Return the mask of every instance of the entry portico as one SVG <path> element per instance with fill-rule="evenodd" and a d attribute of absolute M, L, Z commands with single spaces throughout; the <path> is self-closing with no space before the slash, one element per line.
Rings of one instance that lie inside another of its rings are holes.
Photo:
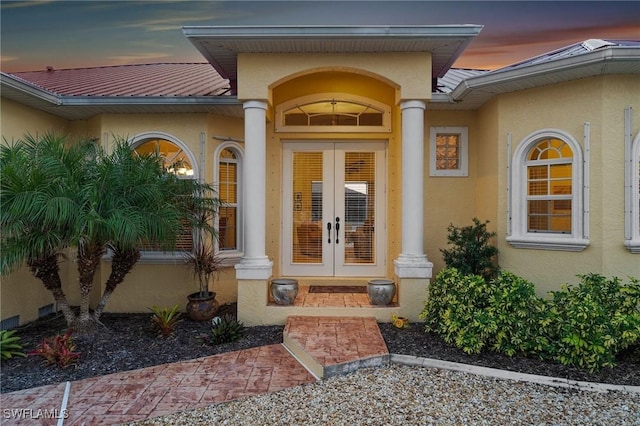
<path fill-rule="evenodd" d="M 296 307 L 270 306 L 268 298 L 268 281 L 297 270 L 295 278 L 312 280 L 318 265 L 328 262 L 332 234 L 339 230 L 342 217 L 343 243 L 339 248 L 341 264 L 362 266 L 362 262 L 378 266 L 375 276 L 364 272 L 360 278 L 392 277 L 398 286 L 397 304 L 388 309 L 332 309 L 334 315 L 372 315 L 387 321 L 391 311 L 415 320 L 421 310 L 432 267 L 424 251 L 424 113 L 432 92 L 432 81 L 443 75 L 482 27 L 474 25 L 383 27 L 184 27 L 185 35 L 231 85 L 244 105 L 245 149 L 244 188 L 245 220 L 245 252 L 236 269 L 239 317 L 247 324 L 282 323 L 287 316 L 296 313 Z M 287 180 L 301 182 L 304 178 L 296 174 L 284 148 L 292 141 L 309 146 L 332 144 L 347 153 L 336 157 L 342 166 L 363 163 L 363 159 L 350 162 L 344 159 L 367 146 L 382 146 L 383 154 L 368 167 L 378 171 L 378 181 L 341 179 L 342 169 L 336 170 L 336 195 L 327 190 L 327 171 L 320 176 L 308 175 L 306 188 L 286 191 Z M 335 113 L 335 104 L 357 96 L 360 105 L 381 104 L 388 109 L 386 122 L 377 129 L 357 122 L 345 125 L 307 121 L 303 126 L 288 126 L 281 113 L 276 113 L 280 106 L 300 98 L 317 99 L 314 114 L 329 115 L 320 107 L 329 92 Z M 362 217 L 350 219 L 344 207 L 346 192 L 355 192 L 365 198 Z M 306 253 L 296 260 L 292 253 L 300 251 L 303 237 L 308 245 L 308 232 L 316 232 L 319 246 L 317 256 Z M 345 253 L 359 250 L 357 229 L 363 229 L 365 220 L 372 236 L 367 236 L 369 259 L 358 253 Z M 359 278 L 335 267 L 332 279 Z M 301 219 L 305 214 L 312 217 L 308 221 L 315 231 L 302 231 Z M 327 199 L 336 199 L 340 209 L 327 212 Z M 288 262 L 296 263 L 297 268 L 287 268 Z M 333 243 L 341 241 L 336 233 Z M 289 204 L 290 197 L 300 197 Z"/>

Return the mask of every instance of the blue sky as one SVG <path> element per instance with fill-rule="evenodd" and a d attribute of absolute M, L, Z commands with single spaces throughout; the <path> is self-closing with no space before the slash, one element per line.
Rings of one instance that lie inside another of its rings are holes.
<path fill-rule="evenodd" d="M 589 38 L 640 39 L 640 1 L 373 1 L 153 1 L 22 1 L 0 0 L 0 36 L 1 70 L 5 72 L 40 70 L 49 65 L 59 69 L 79 67 L 161 62 L 203 62 L 203 58 L 181 33 L 181 26 L 206 25 L 417 25 L 440 24 L 480 24 L 486 26 L 454 66 L 469 68 L 494 69 Z"/>

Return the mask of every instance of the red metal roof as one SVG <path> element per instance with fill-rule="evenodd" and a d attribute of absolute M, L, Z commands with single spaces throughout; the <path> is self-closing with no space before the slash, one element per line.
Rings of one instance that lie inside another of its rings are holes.
<path fill-rule="evenodd" d="M 15 76 L 43 89 L 62 96 L 93 96 L 97 97 L 130 96 L 176 97 L 199 96 L 218 96 L 228 94 L 230 85 L 228 80 L 222 78 L 209 63 L 158 63 L 154 64 L 129 65 L 68 69 L 50 69 L 39 71 L 11 73 Z"/>

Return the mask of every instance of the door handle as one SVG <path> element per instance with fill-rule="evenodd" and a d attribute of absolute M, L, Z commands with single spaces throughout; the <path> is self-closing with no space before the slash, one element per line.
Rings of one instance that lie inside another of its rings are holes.
<path fill-rule="evenodd" d="M 331 222 L 327 222 L 328 238 L 328 242 L 330 245 L 331 241 L 331 230 L 332 226 Z"/>
<path fill-rule="evenodd" d="M 336 217 L 335 222 L 336 220 L 335 227 L 335 243 L 338 244 L 339 244 L 339 240 L 340 218 L 338 217 Z"/>

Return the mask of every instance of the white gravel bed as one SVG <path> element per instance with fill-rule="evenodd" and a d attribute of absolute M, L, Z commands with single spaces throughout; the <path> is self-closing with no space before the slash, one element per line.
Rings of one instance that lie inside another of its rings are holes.
<path fill-rule="evenodd" d="M 277 392 L 211 406 L 204 409 L 181 412 L 136 423 L 131 425 L 316 425 L 498 425 L 640 425 L 640 395 L 621 392 L 586 392 L 493 378 L 446 370 L 392 364 L 388 367 L 363 369 L 353 373 Z"/>

